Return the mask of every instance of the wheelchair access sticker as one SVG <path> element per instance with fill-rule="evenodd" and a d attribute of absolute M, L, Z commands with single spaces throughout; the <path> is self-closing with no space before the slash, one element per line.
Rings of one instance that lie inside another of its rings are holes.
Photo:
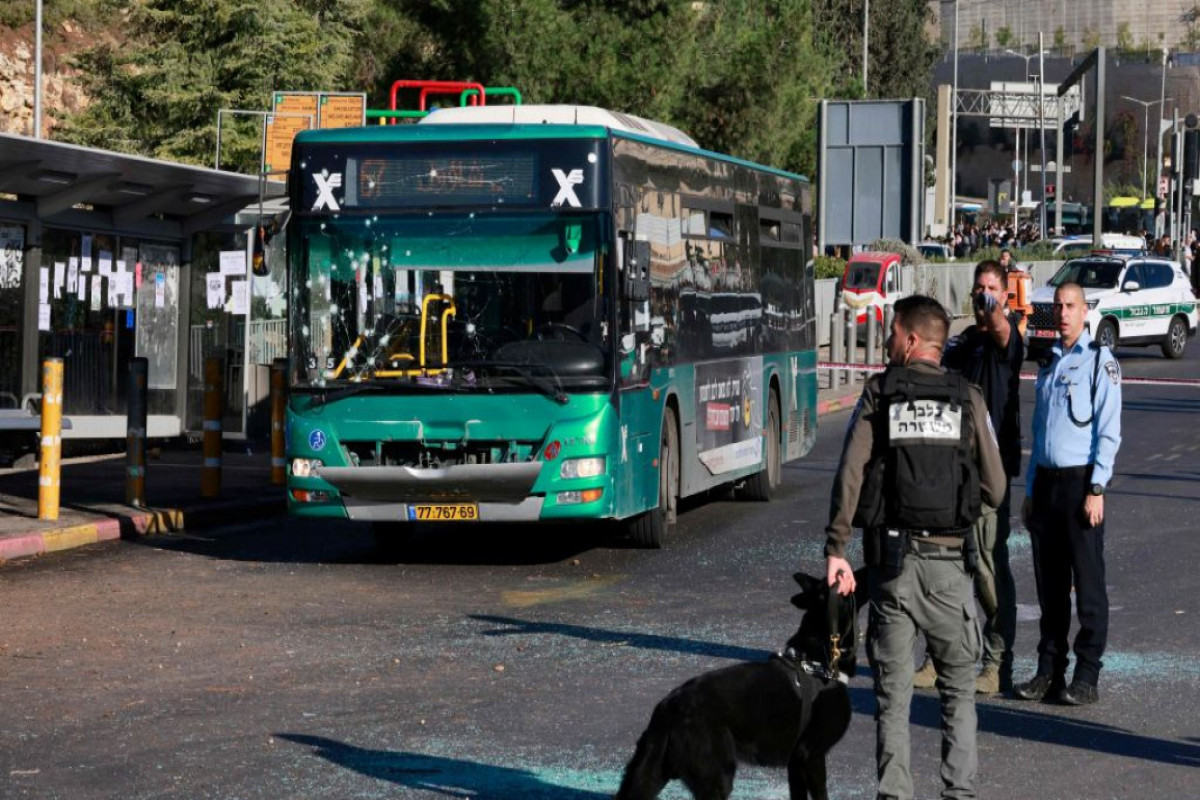
<path fill-rule="evenodd" d="M 319 451 L 323 449 L 326 443 L 326 436 L 323 431 L 319 429 L 315 429 L 309 433 L 308 441 L 310 448 L 315 451 Z"/>

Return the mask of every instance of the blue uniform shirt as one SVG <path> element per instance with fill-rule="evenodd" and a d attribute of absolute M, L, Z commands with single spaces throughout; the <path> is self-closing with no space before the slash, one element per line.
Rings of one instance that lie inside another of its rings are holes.
<path fill-rule="evenodd" d="M 1094 464 L 1090 482 L 1106 486 L 1112 476 L 1115 458 L 1120 445 L 1121 386 L 1119 364 L 1107 348 L 1093 346 L 1091 336 L 1084 330 L 1072 348 L 1063 353 L 1061 338 L 1051 349 L 1052 356 L 1049 364 L 1038 371 L 1036 386 L 1036 403 L 1033 418 L 1033 444 L 1026 477 L 1026 495 L 1031 497 L 1037 467 L 1061 468 Z M 1091 399 L 1093 374 L 1096 384 L 1094 408 Z M 1097 358 L 1100 368 L 1095 371 Z"/>

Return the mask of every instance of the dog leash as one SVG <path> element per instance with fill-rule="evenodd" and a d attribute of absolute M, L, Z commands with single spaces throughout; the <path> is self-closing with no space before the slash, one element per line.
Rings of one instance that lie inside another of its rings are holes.
<path fill-rule="evenodd" d="M 856 599 L 852 593 L 848 598 L 850 609 L 850 622 L 848 631 L 843 632 L 842 625 L 842 611 L 843 605 L 840 600 L 841 595 L 831 586 L 828 591 L 827 612 L 827 620 L 829 628 L 829 648 L 828 671 L 836 680 L 840 674 L 838 663 L 843 653 L 849 650 L 853 652 L 857 644 L 857 616 Z M 845 642 L 848 636 L 849 642 Z"/>

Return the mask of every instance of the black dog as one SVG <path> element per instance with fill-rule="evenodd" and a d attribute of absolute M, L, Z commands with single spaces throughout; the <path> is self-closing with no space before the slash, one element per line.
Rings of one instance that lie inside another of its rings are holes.
<path fill-rule="evenodd" d="M 796 633 L 788 640 L 786 652 L 761 663 L 744 663 L 704 673 L 679 686 L 658 703 L 625 771 L 616 800 L 653 800 L 671 779 L 680 779 L 697 800 L 723 800 L 730 795 L 738 762 L 767 766 L 787 766 L 791 800 L 827 799 L 825 754 L 845 735 L 852 714 L 845 680 L 854 674 L 856 662 L 855 599 L 832 595 L 824 581 L 798 572 L 795 576 L 803 591 L 792 598 L 792 604 L 806 612 Z M 865 594 L 865 580 L 858 580 L 859 591 Z"/>

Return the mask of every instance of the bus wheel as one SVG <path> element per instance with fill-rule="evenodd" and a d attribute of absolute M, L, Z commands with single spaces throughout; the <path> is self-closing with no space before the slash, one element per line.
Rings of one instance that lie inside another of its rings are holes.
<path fill-rule="evenodd" d="M 669 406 L 664 413 L 660 443 L 658 506 L 634 518 L 629 524 L 629 535 L 634 544 L 640 548 L 657 549 L 662 547 L 664 536 L 674 525 L 676 521 L 680 484 L 679 439 L 675 413 Z"/>
<path fill-rule="evenodd" d="M 373 522 L 372 527 L 377 555 L 386 560 L 396 560 L 405 554 L 411 545 L 415 534 L 415 523 L 407 522 Z"/>
<path fill-rule="evenodd" d="M 747 478 L 737 493 L 739 498 L 754 501 L 767 501 L 781 483 L 781 456 L 780 449 L 781 427 L 779 411 L 778 395 L 772 390 L 769 397 L 769 402 L 765 448 L 765 465 L 761 471 Z"/>

